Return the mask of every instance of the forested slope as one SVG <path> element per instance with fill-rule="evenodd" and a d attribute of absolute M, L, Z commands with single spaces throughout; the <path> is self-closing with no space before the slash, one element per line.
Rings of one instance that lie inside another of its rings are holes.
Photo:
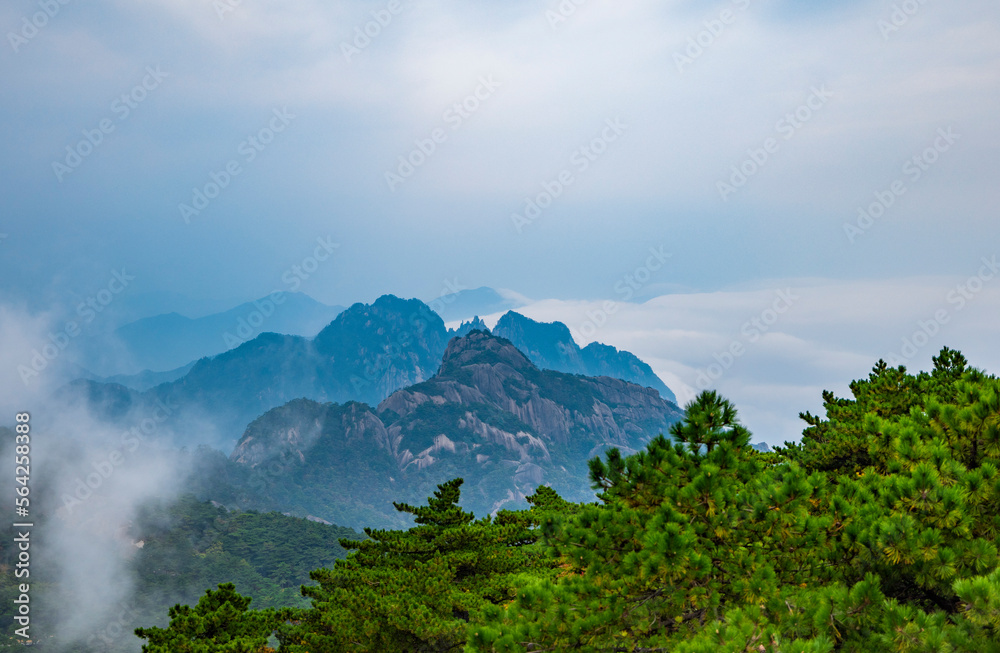
<path fill-rule="evenodd" d="M 229 612 L 225 631 L 205 638 L 190 626 L 217 617 L 220 604 L 208 600 L 169 629 L 144 631 L 148 652 L 222 650 L 218 643 L 233 635 L 264 650 L 267 635 L 278 633 L 281 651 L 593 651 L 652 652 L 778 651 L 795 652 L 864 651 L 1000 651 L 1000 470 L 1000 380 L 968 366 L 962 354 L 946 349 L 934 360 L 933 372 L 913 375 L 879 361 L 867 379 L 851 383 L 851 400 L 824 393 L 826 416 L 801 415 L 808 425 L 800 442 L 767 454 L 755 451 L 733 405 L 713 392 L 704 392 L 688 405 L 685 419 L 637 454 L 626 457 L 614 450 L 590 462 L 591 481 L 601 490 L 598 503 L 568 505 L 546 487 L 531 497 L 532 509 L 475 520 L 457 506 L 460 480 L 443 484 L 425 507 L 396 506 L 417 516 L 417 526 L 407 531 L 372 531 L 354 555 L 312 575 L 321 585 L 304 591 L 314 602 L 307 610 Z"/>

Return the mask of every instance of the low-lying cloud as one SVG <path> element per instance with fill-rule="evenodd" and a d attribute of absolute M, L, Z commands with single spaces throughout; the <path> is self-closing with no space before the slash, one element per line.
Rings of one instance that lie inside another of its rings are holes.
<path fill-rule="evenodd" d="M 775 444 L 799 438 L 803 425 L 797 416 L 800 411 L 822 411 L 821 390 L 828 389 L 847 397 L 851 380 L 865 378 L 878 358 L 914 370 L 931 369 L 933 356 L 945 345 L 963 351 L 972 365 L 994 371 L 1000 368 L 1000 356 L 995 347 L 995 317 L 1000 306 L 1000 280 L 981 259 L 971 259 L 968 277 L 931 277 L 876 281 L 777 280 L 762 287 L 722 292 L 662 295 L 641 304 L 618 302 L 615 314 L 605 316 L 599 329 L 581 329 L 580 325 L 594 325 L 594 316 L 603 312 L 608 301 L 537 301 L 517 310 L 536 320 L 566 322 L 581 346 L 595 340 L 631 351 L 650 364 L 683 403 L 708 386 L 734 400 L 756 439 Z M 498 316 L 489 316 L 486 323 L 493 324 Z"/>

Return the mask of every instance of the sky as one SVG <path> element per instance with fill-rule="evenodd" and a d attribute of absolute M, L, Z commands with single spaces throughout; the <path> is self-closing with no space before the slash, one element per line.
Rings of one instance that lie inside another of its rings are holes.
<path fill-rule="evenodd" d="M 488 286 L 524 296 L 530 317 L 565 321 L 583 345 L 594 338 L 638 353 L 684 398 L 699 388 L 699 374 L 722 370 L 710 383 L 735 399 L 751 428 L 773 444 L 795 436 L 798 410 L 816 410 L 823 387 L 840 391 L 923 329 L 928 339 L 907 365 L 925 369 L 941 344 L 964 349 L 977 366 L 1000 368 L 990 324 L 1000 305 L 989 262 L 1000 253 L 1000 221 L 996 220 L 1000 166 L 1000 9 L 995 1 L 863 0 L 811 4 L 777 0 L 467 2 L 392 0 L 369 2 L 182 0 L 78 2 L 11 0 L 0 7 L 0 132 L 6 146 L 0 153 L 0 310 L 2 333 L 31 333 L 40 338 L 84 300 L 111 292 L 130 317 L 178 310 L 193 317 L 282 290 L 300 290 L 329 305 L 371 301 L 383 293 L 432 299 L 451 288 Z M 305 265 L 312 269 L 292 289 L 286 272 Z M 773 317 L 767 331 L 744 324 Z M 948 321 L 923 328 L 942 309 Z M 723 369 L 734 345 L 745 350 Z"/>

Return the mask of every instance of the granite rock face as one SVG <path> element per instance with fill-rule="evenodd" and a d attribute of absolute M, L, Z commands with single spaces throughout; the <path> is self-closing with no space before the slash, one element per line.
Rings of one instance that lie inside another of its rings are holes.
<path fill-rule="evenodd" d="M 586 377 L 539 369 L 509 341 L 477 329 L 451 340 L 443 354 L 439 372 L 427 381 L 393 392 L 374 408 L 354 402 L 343 405 L 297 400 L 268 412 L 248 427 L 230 459 L 243 465 L 271 470 L 278 482 L 294 486 L 309 478 L 314 499 L 309 512 L 343 525 L 353 523 L 344 516 L 355 511 L 336 508 L 361 496 L 380 501 L 371 505 L 385 520 L 372 522 L 392 524 L 392 500 L 418 501 L 427 496 L 436 484 L 460 476 L 465 479 L 464 504 L 479 515 L 519 504 L 541 484 L 550 484 L 569 499 L 584 500 L 594 497 L 587 480 L 586 460 L 613 446 L 631 454 L 682 417 L 682 411 L 653 389 L 608 377 Z"/>
<path fill-rule="evenodd" d="M 340 403 L 359 401 L 375 407 L 396 392 L 432 379 L 444 362 L 458 366 L 468 353 L 446 351 L 453 337 L 485 331 L 485 324 L 476 318 L 449 332 L 441 318 L 422 302 L 385 295 L 369 305 L 358 303 L 343 311 L 313 339 L 267 332 L 222 354 L 194 362 L 183 375 L 142 391 L 95 381 L 78 381 L 67 388 L 95 411 L 120 422 L 127 428 L 164 404 L 172 408 L 160 431 L 176 434 L 176 445 L 195 446 L 205 444 L 229 451 L 250 422 L 266 412 L 298 398 Z M 656 388 L 669 401 L 668 391 L 646 365 L 630 354 L 595 343 L 579 351 L 564 324 L 540 325 L 514 313 L 507 313 L 497 327 L 520 325 L 519 337 L 524 344 L 508 343 L 507 365 L 546 368 L 592 376 L 609 376 Z M 536 401 L 513 412 L 523 417 L 533 416 L 569 427 L 565 419 Z M 471 385 L 496 396 L 499 375 L 479 367 L 480 377 Z M 557 349 L 570 352 L 573 363 L 553 368 Z M 519 355 L 513 347 L 525 347 Z M 442 361 L 446 354 L 453 361 Z M 587 364 L 592 359 L 604 362 Z"/>

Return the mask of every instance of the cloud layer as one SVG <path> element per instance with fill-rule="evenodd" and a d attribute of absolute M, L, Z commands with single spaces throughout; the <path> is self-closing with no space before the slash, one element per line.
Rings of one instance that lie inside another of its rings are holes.
<path fill-rule="evenodd" d="M 703 388 L 716 389 L 735 402 L 755 438 L 773 444 L 799 439 L 803 425 L 796 415 L 806 410 L 822 415 L 821 391 L 832 390 L 839 396 L 850 398 L 849 382 L 866 377 L 879 358 L 914 371 L 932 369 L 932 359 L 945 345 L 963 352 L 972 365 L 995 373 L 1000 367 L 1000 355 L 995 346 L 995 318 L 1000 301 L 1000 278 L 994 256 L 969 261 L 968 276 L 911 278 L 881 281 L 778 280 L 754 289 L 721 292 L 663 295 L 638 304 L 613 299 L 589 302 L 541 301 L 517 310 L 536 320 L 566 322 L 580 345 L 597 340 L 631 351 L 650 364 L 684 404 Z"/>
<path fill-rule="evenodd" d="M 559 2 L 469 6 L 456 2 L 246 2 L 193 0 L 65 5 L 24 43 L 10 41 L 40 9 L 36 3 L 19 0 L 0 9 L 0 23 L 10 31 L 0 70 L 14 92 L 0 102 L 6 150 L 0 159 L 7 209 L 3 294 L 34 302 L 88 292 L 113 266 L 132 266 L 148 291 L 171 291 L 243 302 L 276 286 L 275 275 L 317 237 L 331 234 L 345 244 L 339 264 L 323 271 L 304 289 L 323 301 L 345 304 L 387 292 L 416 296 L 435 295 L 443 279 L 459 276 L 465 284 L 515 288 L 531 296 L 596 297 L 631 253 L 648 242 L 677 244 L 672 283 L 691 290 L 712 290 L 769 277 L 873 278 L 921 274 L 960 274 L 971 243 L 999 236 L 990 208 L 996 204 L 999 19 L 994 2 L 897 3 L 863 0 L 807 10 L 774 0 L 651 3 Z M 899 178 L 907 189 L 860 239 L 848 240 L 843 228 Z M 575 181 L 520 232 L 511 220 L 568 169 Z M 913 180 L 903 167 L 932 146 L 940 129 L 952 128 L 959 139 Z M 628 129 L 582 168 L 571 162 L 617 117 Z M 287 129 L 241 153 L 268 125 L 274 109 L 296 115 Z M 179 209 L 202 191 L 219 193 L 187 224 Z M 403 184 L 390 189 L 385 173 L 399 171 L 400 157 L 419 162 Z M 233 160 L 242 172 L 214 191 L 211 185 Z M 112 128 L 97 145 L 80 145 L 104 120 Z M 488 98 L 472 101 L 484 76 L 499 84 Z M 142 89 L 149 66 L 166 74 L 153 89 Z M 437 128 L 447 137 L 428 153 L 419 151 Z M 80 161 L 60 178 L 52 168 L 75 155 Z M 830 96 L 820 105 L 810 101 L 818 89 Z"/>

